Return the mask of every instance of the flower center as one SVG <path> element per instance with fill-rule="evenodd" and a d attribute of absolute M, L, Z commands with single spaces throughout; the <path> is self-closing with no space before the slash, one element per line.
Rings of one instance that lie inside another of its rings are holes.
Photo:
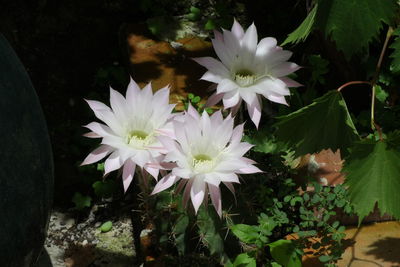
<path fill-rule="evenodd" d="M 192 164 L 195 171 L 201 173 L 207 172 L 211 171 L 214 166 L 214 162 L 210 156 L 203 154 L 199 154 L 195 156 L 194 155 Z"/>
<path fill-rule="evenodd" d="M 239 86 L 243 87 L 247 87 L 253 85 L 255 80 L 256 80 L 256 75 L 251 71 L 247 69 L 241 69 L 235 73 L 235 81 Z"/>
<path fill-rule="evenodd" d="M 144 147 L 145 146 L 150 144 L 152 140 L 152 135 L 146 133 L 146 132 L 138 130 L 134 131 L 130 131 L 126 137 L 126 143 L 134 147 L 139 149 L 143 149 Z"/>

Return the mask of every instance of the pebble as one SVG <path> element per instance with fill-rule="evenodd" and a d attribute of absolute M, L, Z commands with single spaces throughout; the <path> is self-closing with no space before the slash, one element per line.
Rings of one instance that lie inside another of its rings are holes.
<path fill-rule="evenodd" d="M 89 242 L 85 239 L 82 243 L 82 246 L 86 246 L 88 243 Z"/>

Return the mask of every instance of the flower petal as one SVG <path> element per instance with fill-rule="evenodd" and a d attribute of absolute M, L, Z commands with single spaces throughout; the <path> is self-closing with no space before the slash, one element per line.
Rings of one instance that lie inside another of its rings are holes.
<path fill-rule="evenodd" d="M 195 210 L 196 215 L 197 213 L 197 212 L 204 199 L 205 193 L 205 183 L 201 177 L 195 177 L 192 185 L 191 186 L 190 194 L 191 200 Z"/>
<path fill-rule="evenodd" d="M 296 64 L 292 62 L 282 62 L 282 63 L 276 66 L 272 69 L 270 70 L 271 74 L 275 77 L 282 77 L 292 73 L 296 71 L 301 68 L 301 67 Z"/>
<path fill-rule="evenodd" d="M 119 169 L 124 163 L 118 151 L 114 151 L 107 159 L 105 162 L 104 168 L 105 170 L 105 175 L 111 172 L 112 171 Z"/>
<path fill-rule="evenodd" d="M 288 87 L 298 87 L 303 86 L 303 85 L 292 79 L 287 77 L 280 77 L 279 79 L 284 82 L 287 86 Z"/>
<path fill-rule="evenodd" d="M 256 51 L 258 39 L 257 31 L 255 26 L 253 22 L 252 24 L 246 31 L 242 39 L 242 45 L 249 53 L 254 54 Z"/>
<path fill-rule="evenodd" d="M 239 39 L 243 38 L 244 34 L 244 31 L 241 25 L 237 22 L 235 18 L 234 17 L 234 22 L 232 28 L 231 27 L 231 32 L 234 34 L 237 39 Z"/>
<path fill-rule="evenodd" d="M 171 174 L 168 174 L 168 175 L 164 177 L 156 184 L 152 193 L 150 194 L 152 195 L 156 194 L 167 189 L 177 182 L 180 178 L 175 176 Z"/>
<path fill-rule="evenodd" d="M 256 97 L 255 97 L 252 102 L 247 104 L 248 112 L 251 119 L 257 128 L 259 124 L 261 116 L 261 107 L 259 101 L 260 100 Z"/>
<path fill-rule="evenodd" d="M 81 164 L 81 166 L 97 162 L 105 157 L 113 151 L 113 148 L 107 145 L 102 145 L 96 149 L 89 154 L 84 160 Z"/>
<path fill-rule="evenodd" d="M 234 91 L 236 92 L 231 92 L 224 94 L 223 99 L 223 104 L 225 109 L 235 106 L 239 101 L 240 100 L 240 96 L 238 91 Z"/>
<path fill-rule="evenodd" d="M 224 79 L 218 84 L 217 89 L 217 94 L 230 92 L 238 88 L 238 85 L 229 79 Z"/>
<path fill-rule="evenodd" d="M 206 103 L 205 106 L 208 107 L 216 105 L 217 103 L 221 101 L 224 95 L 225 94 L 217 94 L 216 92 L 214 93 L 208 98 Z"/>
<path fill-rule="evenodd" d="M 132 160 L 128 159 L 125 163 L 123 168 L 123 172 L 122 175 L 123 181 L 124 193 L 126 192 L 133 179 L 135 172 L 136 165 Z"/>
<path fill-rule="evenodd" d="M 219 187 L 215 186 L 211 184 L 208 184 L 208 188 L 210 193 L 210 198 L 211 196 L 212 203 L 219 216 L 222 217 L 222 208 L 221 193 Z"/>

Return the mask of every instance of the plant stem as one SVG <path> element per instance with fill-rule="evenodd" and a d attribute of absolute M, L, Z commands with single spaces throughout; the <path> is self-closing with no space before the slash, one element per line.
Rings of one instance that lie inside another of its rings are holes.
<path fill-rule="evenodd" d="M 373 78 L 370 82 L 366 81 L 354 81 L 348 82 L 340 86 L 337 90 L 339 92 L 346 87 L 351 85 L 358 84 L 368 84 L 370 85 L 372 90 L 371 103 L 371 128 L 373 131 L 377 130 L 381 141 L 382 139 L 382 131 L 380 126 L 376 123 L 374 119 L 375 107 L 376 87 L 376 83 L 379 77 L 379 75 L 381 68 L 383 59 L 388 46 L 389 41 L 393 33 L 393 28 L 389 26 L 386 36 L 378 61 Z"/>
<path fill-rule="evenodd" d="M 371 102 L 371 129 L 373 130 L 377 130 L 380 138 L 381 141 L 382 139 L 382 131 L 380 126 L 375 122 L 374 117 L 375 107 L 376 87 L 376 83 L 379 77 L 379 75 L 381 68 L 383 59 L 388 46 L 389 40 L 393 33 L 393 28 L 389 27 L 387 32 L 385 41 L 382 48 L 378 62 L 376 67 L 375 74 L 371 82 L 372 91 Z"/>
<path fill-rule="evenodd" d="M 371 82 L 365 81 L 352 81 L 348 82 L 340 86 L 337 90 L 339 92 L 346 87 L 351 85 L 358 84 L 366 84 L 371 85 Z"/>

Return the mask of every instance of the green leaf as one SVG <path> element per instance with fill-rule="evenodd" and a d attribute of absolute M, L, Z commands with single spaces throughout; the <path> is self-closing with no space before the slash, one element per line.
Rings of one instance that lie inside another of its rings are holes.
<path fill-rule="evenodd" d="M 323 255 L 319 257 L 319 260 L 322 262 L 327 262 L 331 260 L 332 258 L 332 256 L 327 255 Z"/>
<path fill-rule="evenodd" d="M 103 233 L 106 232 L 110 231 L 112 229 L 112 225 L 113 225 L 111 221 L 108 221 L 104 223 L 100 226 L 101 233 L 102 231 Z"/>
<path fill-rule="evenodd" d="M 91 205 L 91 200 L 92 200 L 90 196 L 83 196 L 81 193 L 77 192 L 76 192 L 72 198 L 72 202 L 74 203 L 76 208 L 79 210 L 81 210 L 86 207 L 90 207 Z"/>
<path fill-rule="evenodd" d="M 217 27 L 215 21 L 212 19 L 208 19 L 204 27 L 205 30 L 213 30 Z"/>
<path fill-rule="evenodd" d="M 257 239 L 259 236 L 259 230 L 257 226 L 253 226 L 244 224 L 237 224 L 231 226 L 231 229 L 234 235 L 238 237 L 242 242 L 249 243 L 254 243 Z"/>
<path fill-rule="evenodd" d="M 296 44 L 305 40 L 308 36 L 312 30 L 317 12 L 318 4 L 316 4 L 305 19 L 296 30 L 289 34 L 285 41 L 280 45 L 283 46 L 286 44 L 291 43 Z"/>
<path fill-rule="evenodd" d="M 235 260 L 233 264 L 234 267 L 256 267 L 256 260 L 252 257 L 250 256 L 246 253 L 241 253 L 243 254 L 239 254 L 235 259 Z"/>
<path fill-rule="evenodd" d="M 359 140 L 359 136 L 350 116 L 345 102 L 340 92 L 335 91 L 327 92 L 324 96 L 316 99 L 313 103 L 285 116 L 277 117 L 278 121 L 275 125 L 277 129 L 276 133 L 277 139 L 287 145 L 295 151 L 295 157 L 310 153 L 314 153 L 330 148 L 334 151 L 340 148 L 342 153 L 346 153 L 346 149 L 352 145 L 354 141 Z"/>
<path fill-rule="evenodd" d="M 300 267 L 302 266 L 301 259 L 299 254 L 297 254 L 296 249 L 292 241 L 290 240 L 278 240 L 274 242 L 269 244 L 271 255 L 275 261 L 282 265 L 286 267 Z"/>
<path fill-rule="evenodd" d="M 377 37 L 379 32 L 382 28 L 382 22 L 389 24 L 395 15 L 397 8 L 397 0 L 318 0 L 319 6 L 315 25 L 325 33 L 325 36 L 331 36 L 336 43 L 339 50 L 343 51 L 347 58 L 367 47 L 372 40 Z"/>
<path fill-rule="evenodd" d="M 391 72 L 395 73 L 399 73 L 400 71 L 400 28 L 397 28 L 393 33 L 394 37 L 395 35 L 396 37 L 394 41 L 390 46 L 390 48 L 394 50 L 390 56 L 391 59 L 392 57 L 392 61 L 390 67 Z"/>
<path fill-rule="evenodd" d="M 374 209 L 375 204 L 378 203 L 379 210 L 383 213 L 388 213 L 400 220 L 400 197 L 399 193 L 400 189 L 400 152 L 398 148 L 393 147 L 385 141 L 365 140 L 361 142 L 358 142 L 352 150 L 350 156 L 346 159 L 343 171 L 346 175 L 345 185 L 349 186 L 348 191 L 350 200 L 354 206 L 356 212 L 359 216 L 359 222 Z"/>
<path fill-rule="evenodd" d="M 382 87 L 378 85 L 375 85 L 376 93 L 376 98 L 380 101 L 378 102 L 384 103 L 388 97 L 390 95 L 383 89 L 382 88 Z"/>

